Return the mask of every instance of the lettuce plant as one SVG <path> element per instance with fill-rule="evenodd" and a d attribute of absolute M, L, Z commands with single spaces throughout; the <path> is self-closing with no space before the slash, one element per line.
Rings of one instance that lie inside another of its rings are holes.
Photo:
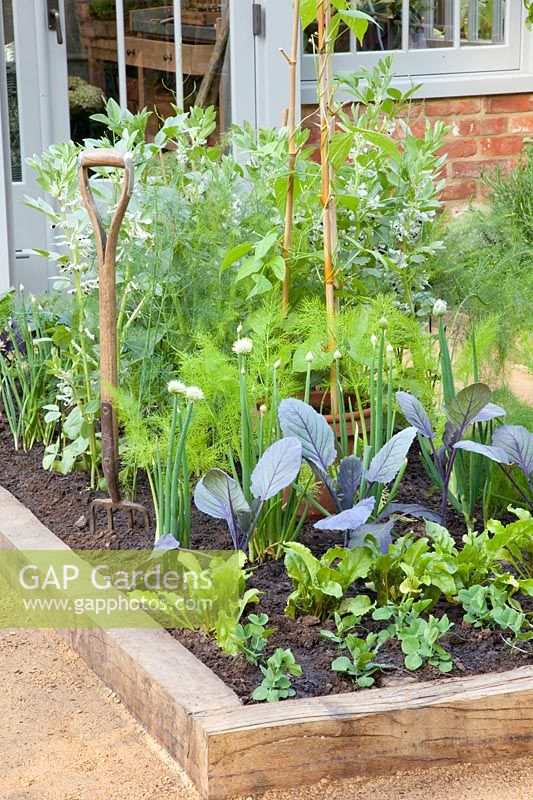
<path fill-rule="evenodd" d="M 358 579 L 366 577 L 370 569 L 372 560 L 370 552 L 365 548 L 347 549 L 340 547 L 331 548 L 320 558 L 316 558 L 306 546 L 298 542 L 286 545 L 285 567 L 293 585 L 293 590 L 288 598 L 285 613 L 293 619 L 297 614 L 318 616 L 321 620 L 327 619 L 342 603 L 350 586 Z M 345 610 L 350 611 L 350 606 Z"/>
<path fill-rule="evenodd" d="M 315 528 L 322 530 L 336 530 L 345 532 L 344 546 L 355 547 L 362 545 L 366 536 L 371 535 L 378 539 L 384 553 L 389 546 L 394 522 L 391 518 L 396 512 L 431 519 L 435 517 L 431 512 L 416 504 L 401 505 L 392 502 L 406 467 L 406 456 L 418 430 L 414 427 L 409 427 L 393 435 L 374 455 L 371 447 L 366 447 L 362 458 L 354 454 L 341 459 L 332 476 L 332 469 L 337 459 L 334 435 L 325 419 L 309 405 L 298 399 L 291 398 L 281 401 L 278 411 L 281 428 L 285 436 L 296 437 L 301 443 L 303 457 L 330 494 L 337 513 L 315 524 Z M 391 484 L 386 495 L 383 488 Z"/>
<path fill-rule="evenodd" d="M 236 480 L 220 469 L 212 469 L 198 482 L 194 495 L 194 501 L 197 508 L 213 518 L 226 520 L 235 550 L 246 550 L 254 533 L 265 502 L 279 494 L 296 479 L 301 466 L 302 456 L 302 446 L 296 437 L 288 437 L 273 444 L 263 453 L 250 477 L 250 492 L 253 499 L 248 503 L 242 488 Z"/>

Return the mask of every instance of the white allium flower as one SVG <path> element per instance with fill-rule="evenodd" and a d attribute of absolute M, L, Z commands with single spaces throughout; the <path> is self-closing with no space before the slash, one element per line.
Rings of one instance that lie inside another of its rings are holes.
<path fill-rule="evenodd" d="M 253 348 L 253 343 L 251 339 L 246 337 L 242 337 L 237 339 L 233 344 L 232 349 L 235 354 L 240 355 L 247 355 L 251 353 Z"/>
<path fill-rule="evenodd" d="M 281 365 L 281 361 L 279 358 L 273 365 L 275 370 L 279 369 Z"/>
<path fill-rule="evenodd" d="M 339 350 L 335 350 L 334 355 L 333 353 L 333 357 L 336 361 L 337 360 L 341 358 L 341 353 Z"/>
<path fill-rule="evenodd" d="M 386 317 L 381 317 L 378 322 L 379 327 L 383 330 L 385 330 L 388 326 L 388 321 Z"/>
<path fill-rule="evenodd" d="M 240 335 L 243 329 L 243 327 L 241 323 L 239 323 L 239 325 L 237 327 L 237 336 L 240 337 Z"/>
<path fill-rule="evenodd" d="M 183 382 L 175 380 L 170 380 L 167 385 L 167 388 L 170 393 L 174 395 L 182 395 L 186 394 L 187 388 Z"/>
<path fill-rule="evenodd" d="M 34 305 L 38 302 L 33 294 L 30 296 L 30 300 L 33 305 Z"/>
<path fill-rule="evenodd" d="M 378 341 L 376 336 L 374 335 L 376 334 L 372 334 L 370 338 L 371 343 L 373 347 L 376 347 Z"/>
<path fill-rule="evenodd" d="M 185 397 L 190 401 L 194 402 L 203 400 L 205 397 L 203 391 L 199 387 L 195 386 L 188 386 L 185 391 Z"/>
<path fill-rule="evenodd" d="M 259 411 L 261 415 L 262 415 L 266 414 L 267 410 L 267 406 L 264 404 L 263 404 L 259 407 Z"/>
<path fill-rule="evenodd" d="M 20 293 L 23 293 L 25 288 L 23 284 L 21 283 L 20 282 L 19 289 Z"/>
<path fill-rule="evenodd" d="M 312 351 L 308 351 L 308 352 L 305 357 L 305 361 L 309 363 L 311 363 L 314 359 L 314 355 Z"/>
<path fill-rule="evenodd" d="M 393 345 L 389 343 L 386 348 L 386 351 L 388 355 L 392 355 L 394 351 Z"/>
<path fill-rule="evenodd" d="M 437 317 L 442 317 L 447 311 L 447 302 L 441 299 L 437 299 L 433 307 L 433 315 Z"/>

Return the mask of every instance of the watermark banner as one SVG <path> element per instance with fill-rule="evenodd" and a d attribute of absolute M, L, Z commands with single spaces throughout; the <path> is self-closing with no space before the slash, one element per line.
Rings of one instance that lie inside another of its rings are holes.
<path fill-rule="evenodd" d="M 0 551 L 0 628 L 148 628 L 157 627 L 213 630 L 218 619 L 222 616 L 237 620 L 240 612 L 240 584 L 244 554 L 228 551 L 202 551 L 172 550 L 163 552 L 94 550 L 88 551 L 57 550 L 58 551 Z"/>

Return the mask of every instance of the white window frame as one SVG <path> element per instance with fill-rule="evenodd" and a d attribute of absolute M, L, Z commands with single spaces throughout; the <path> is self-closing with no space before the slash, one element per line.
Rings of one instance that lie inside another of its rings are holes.
<path fill-rule="evenodd" d="M 408 50 L 408 30 L 403 33 L 401 50 L 362 52 L 340 53 L 334 55 L 334 73 L 352 72 L 363 66 L 369 68 L 375 65 L 379 59 L 387 55 L 393 55 L 393 67 L 396 77 L 393 84 L 399 88 L 409 88 L 413 83 L 421 85 L 414 97 L 429 98 L 514 93 L 533 91 L 533 33 L 525 25 L 525 11 L 522 0 L 507 0 L 504 28 L 504 40 L 502 44 L 486 45 L 466 45 L 459 42 L 456 34 L 453 47 Z M 302 55 L 302 104 L 315 104 L 317 96 L 314 59 L 313 55 Z M 404 0 L 404 19 L 408 11 L 408 0 Z M 461 0 L 453 0 L 456 15 Z"/>

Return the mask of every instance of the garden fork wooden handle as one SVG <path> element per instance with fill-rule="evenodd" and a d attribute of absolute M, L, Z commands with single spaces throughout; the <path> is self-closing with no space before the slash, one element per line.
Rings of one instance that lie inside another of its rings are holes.
<path fill-rule="evenodd" d="M 118 383 L 116 278 L 116 251 L 120 228 L 132 193 L 134 177 L 132 154 L 111 149 L 97 149 L 80 152 L 78 166 L 80 191 L 95 233 L 99 274 L 100 363 L 101 428 L 102 444 L 102 466 L 111 499 L 115 502 L 121 501 L 118 478 L 118 425 L 113 395 Z M 88 169 L 102 167 L 121 168 L 125 170 L 121 194 L 108 231 L 106 232 L 89 183 Z"/>

